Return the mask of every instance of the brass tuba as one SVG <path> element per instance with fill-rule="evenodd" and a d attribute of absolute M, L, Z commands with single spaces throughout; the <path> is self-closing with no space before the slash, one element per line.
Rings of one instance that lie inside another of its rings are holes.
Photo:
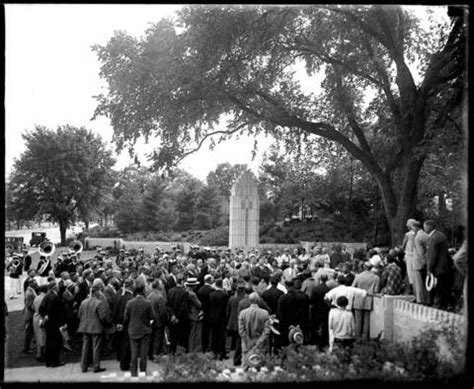
<path fill-rule="evenodd" d="M 78 240 L 75 240 L 71 242 L 69 246 L 69 253 L 77 255 L 83 251 L 83 246 L 82 242 Z"/>
<path fill-rule="evenodd" d="M 43 241 L 38 248 L 38 251 L 40 255 L 47 257 L 51 256 L 54 253 L 55 249 L 55 244 L 49 241 Z"/>

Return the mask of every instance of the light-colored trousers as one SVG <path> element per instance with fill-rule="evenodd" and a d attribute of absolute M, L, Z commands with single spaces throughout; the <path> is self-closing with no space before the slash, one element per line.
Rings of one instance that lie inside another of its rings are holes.
<path fill-rule="evenodd" d="M 413 276 L 413 289 L 416 299 L 416 303 L 427 304 L 428 302 L 428 291 L 426 290 L 425 283 L 426 271 L 424 270 L 419 271 L 415 270 L 414 270 L 412 274 Z"/>
<path fill-rule="evenodd" d="M 362 337 L 366 339 L 370 338 L 369 337 L 370 325 L 370 310 L 354 309 L 355 331 L 356 337 L 358 338 Z"/>

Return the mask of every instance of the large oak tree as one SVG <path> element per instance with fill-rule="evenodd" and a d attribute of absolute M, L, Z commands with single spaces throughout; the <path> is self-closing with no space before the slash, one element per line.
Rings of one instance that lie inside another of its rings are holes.
<path fill-rule="evenodd" d="M 152 26 L 140 40 L 119 31 L 105 46 L 96 45 L 94 49 L 102 63 L 100 76 L 108 82 L 108 94 L 98 96 L 98 106 L 95 114 L 110 117 L 117 147 L 133 149 L 134 142 L 141 136 L 158 138 L 157 148 L 152 156 L 157 168 L 174 165 L 186 155 L 200 147 L 208 137 L 218 142 L 246 132 L 250 134 L 267 133 L 286 144 L 290 150 L 302 141 L 319 142 L 321 147 L 334 141 L 341 145 L 370 172 L 380 191 L 393 244 L 401 243 L 406 221 L 415 211 L 418 180 L 425 158 L 435 151 L 431 141 L 441 133 L 449 133 L 458 119 L 450 114 L 461 105 L 465 83 L 465 19 L 462 14 L 453 18 L 451 25 L 432 23 L 428 29 L 422 29 L 416 16 L 400 6 L 352 6 L 322 5 L 301 7 L 249 6 L 187 6 L 180 11 L 176 20 L 165 19 Z M 318 86 L 314 77 L 302 81 L 295 70 L 301 63 L 305 65 L 308 76 L 324 74 L 323 82 Z M 315 83 L 311 94 L 303 83 Z"/>
<path fill-rule="evenodd" d="M 30 210 L 30 216 L 47 215 L 50 221 L 59 222 L 61 245 L 66 245 L 66 231 L 70 224 L 77 218 L 78 212 L 81 208 L 93 208 L 100 200 L 100 194 L 106 186 L 113 184 L 109 181 L 111 168 L 114 163 L 110 152 L 100 138 L 87 129 L 70 126 L 59 126 L 55 131 L 42 126 L 36 126 L 35 130 L 27 132 L 22 136 L 25 142 L 26 149 L 15 162 L 9 184 L 17 202 Z"/>

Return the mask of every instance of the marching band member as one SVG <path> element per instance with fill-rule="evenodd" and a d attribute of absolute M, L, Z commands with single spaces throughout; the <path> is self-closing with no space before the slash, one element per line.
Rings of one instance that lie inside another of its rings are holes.
<path fill-rule="evenodd" d="M 50 257 L 47 257 L 41 254 L 40 259 L 40 260 L 37 267 L 37 273 L 39 277 L 38 285 L 41 286 L 41 285 L 45 285 L 48 283 L 47 280 L 49 273 L 52 269 L 52 267 Z"/>
<path fill-rule="evenodd" d="M 23 270 L 23 267 L 18 255 L 14 255 L 12 260 L 6 269 L 9 270 L 10 284 L 10 299 L 17 299 L 21 292 L 21 285 L 20 276 Z"/>

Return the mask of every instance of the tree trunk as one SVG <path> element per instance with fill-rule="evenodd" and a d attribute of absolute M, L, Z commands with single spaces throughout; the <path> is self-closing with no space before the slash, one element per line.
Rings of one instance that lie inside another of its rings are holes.
<path fill-rule="evenodd" d="M 88 230 L 89 230 L 89 224 L 90 224 L 89 220 L 87 220 L 83 223 L 85 223 L 85 229 Z"/>
<path fill-rule="evenodd" d="M 351 222 L 351 206 L 353 187 L 353 175 L 354 177 L 353 170 L 353 160 L 354 159 L 350 158 L 350 176 L 349 191 L 347 205 L 347 224 L 348 232 L 351 233 L 351 227 L 352 229 Z"/>
<path fill-rule="evenodd" d="M 400 171 L 398 175 L 400 182 L 394 182 L 386 176 L 375 177 L 381 193 L 386 217 L 390 232 L 392 246 L 400 245 L 402 243 L 406 228 L 406 223 L 407 219 L 414 216 L 416 210 L 417 190 L 417 184 L 424 159 L 413 160 L 410 155 L 406 155 L 401 165 Z M 395 193 L 395 188 L 399 188 L 398 193 Z"/>
<path fill-rule="evenodd" d="M 59 223 L 60 232 L 61 246 L 66 246 L 66 238 L 67 222 L 65 221 L 60 220 Z"/>

